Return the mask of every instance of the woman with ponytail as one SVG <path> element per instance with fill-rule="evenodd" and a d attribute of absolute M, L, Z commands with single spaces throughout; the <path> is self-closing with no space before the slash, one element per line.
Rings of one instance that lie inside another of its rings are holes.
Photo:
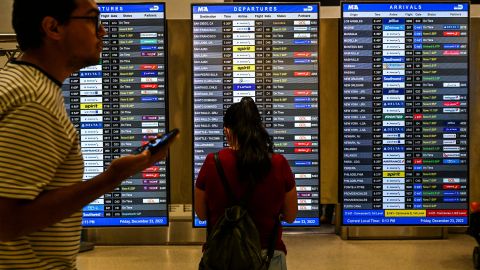
<path fill-rule="evenodd" d="M 253 189 L 247 208 L 260 234 L 262 249 L 267 249 L 270 238 L 275 225 L 275 219 L 280 215 L 282 220 L 290 223 L 295 220 L 297 213 L 297 195 L 294 178 L 290 167 L 287 161 L 282 155 L 273 153 L 273 143 L 263 124 L 257 107 L 252 98 L 244 97 L 239 103 L 235 103 L 228 108 L 224 116 L 224 131 L 229 147 L 219 151 L 218 156 L 226 177 L 229 186 L 238 200 L 246 194 L 248 189 Z M 200 220 L 206 220 L 210 230 L 215 225 L 221 215 L 225 212 L 225 208 L 229 206 L 230 200 L 226 194 L 215 164 L 214 153 L 209 153 L 197 177 L 195 188 L 195 211 Z M 286 269 L 285 257 L 286 248 L 282 240 L 282 230 L 281 224 L 277 231 L 274 255 L 269 269 Z"/>

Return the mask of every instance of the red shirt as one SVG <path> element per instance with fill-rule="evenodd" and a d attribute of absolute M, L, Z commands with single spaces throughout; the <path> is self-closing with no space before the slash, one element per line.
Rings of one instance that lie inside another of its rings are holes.
<path fill-rule="evenodd" d="M 255 190 L 248 205 L 248 210 L 259 232 L 261 241 L 262 249 L 267 249 L 269 244 L 269 240 L 273 232 L 274 220 L 279 214 L 283 206 L 286 192 L 290 191 L 295 185 L 294 177 L 287 161 L 281 154 L 273 154 L 271 159 L 272 163 L 271 169 L 267 176 L 255 186 Z M 210 230 L 225 210 L 229 203 L 220 178 L 217 172 L 213 153 L 207 155 L 206 159 L 199 173 L 196 183 L 196 187 L 206 192 L 206 196 L 208 211 L 208 225 Z M 235 150 L 224 148 L 219 153 L 219 157 L 227 179 L 231 189 L 236 196 L 237 201 L 245 194 L 246 188 L 246 184 L 238 181 L 236 163 Z M 281 238 L 282 234 L 282 227 L 279 226 L 277 241 L 274 249 L 286 252 L 286 248 Z"/>

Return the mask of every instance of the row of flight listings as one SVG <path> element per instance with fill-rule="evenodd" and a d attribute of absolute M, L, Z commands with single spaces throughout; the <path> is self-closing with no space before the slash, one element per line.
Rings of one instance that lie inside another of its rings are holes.
<path fill-rule="evenodd" d="M 468 225 L 468 101 L 469 3 L 342 3 L 340 48 L 341 58 L 340 179 L 341 220 L 343 225 Z M 319 5 L 309 3 L 243 4 L 192 4 L 193 65 L 192 69 L 193 109 L 193 184 L 207 154 L 228 146 L 223 135 L 223 112 L 233 103 L 246 96 L 252 97 L 258 106 L 262 119 L 274 142 L 276 152 L 285 155 L 292 169 L 297 187 L 299 213 L 296 222 L 285 226 L 320 226 L 319 143 Z M 78 129 L 85 162 L 84 181 L 105 170 L 113 159 L 128 154 L 157 134 L 168 131 L 166 20 L 164 3 L 99 3 L 102 24 L 107 31 L 100 63 L 73 74 L 64 84 L 65 105 L 73 123 Z M 167 163 L 160 162 L 127 180 L 115 190 L 97 199 L 83 209 L 83 226 L 168 226 L 169 172 Z M 193 226 L 202 228 L 206 223 L 193 216 Z"/>

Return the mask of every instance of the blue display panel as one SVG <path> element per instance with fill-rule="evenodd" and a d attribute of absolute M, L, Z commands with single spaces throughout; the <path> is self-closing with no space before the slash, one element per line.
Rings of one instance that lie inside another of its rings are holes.
<path fill-rule="evenodd" d="M 73 123 L 78 129 L 85 165 L 84 182 L 106 170 L 112 160 L 121 156 L 131 154 L 134 149 L 147 142 L 150 138 L 166 131 L 168 127 L 166 75 L 166 50 L 165 3 L 147 3 L 130 4 L 110 3 L 99 4 L 100 18 L 107 34 L 104 38 L 100 64 L 83 69 L 66 80 L 63 87 L 66 107 Z M 168 226 L 168 175 L 166 162 L 162 161 L 123 182 L 121 186 L 99 198 L 83 208 L 83 226 Z"/>
<path fill-rule="evenodd" d="M 193 38 L 193 86 L 194 178 L 195 180 L 208 153 L 216 152 L 228 145 L 223 135 L 223 113 L 233 102 L 239 102 L 242 97 L 249 96 L 253 98 L 258 106 L 264 122 L 275 144 L 274 151 L 283 155 L 287 158 L 295 176 L 298 194 L 299 214 L 294 224 L 284 224 L 292 226 L 319 226 L 319 81 L 318 70 L 319 8 L 318 4 L 256 4 L 192 4 Z M 207 225 L 194 216 L 194 226 L 200 227 Z"/>
<path fill-rule="evenodd" d="M 468 139 L 469 45 L 469 3 L 342 3 L 342 43 L 341 54 L 342 62 L 341 163 L 342 225 L 468 225 Z"/>

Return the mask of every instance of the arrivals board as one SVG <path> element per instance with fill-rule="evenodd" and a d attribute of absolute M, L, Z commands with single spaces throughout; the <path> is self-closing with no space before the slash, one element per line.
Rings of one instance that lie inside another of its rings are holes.
<path fill-rule="evenodd" d="M 340 163 L 341 169 L 342 225 L 468 225 L 468 142 L 469 40 L 469 3 L 396 3 L 342 3 L 341 82 L 341 141 L 342 159 Z"/>
<path fill-rule="evenodd" d="M 292 226 L 319 226 L 319 93 L 318 58 L 319 8 L 318 4 L 256 4 L 192 4 L 193 44 L 193 124 L 194 178 L 196 178 L 207 155 L 228 146 L 223 133 L 223 114 L 229 106 L 247 96 L 252 97 L 258 106 L 263 122 L 274 141 L 274 152 L 283 154 L 289 162 L 293 172 L 297 186 L 299 209 L 298 217 Z M 206 226 L 195 217 L 194 226 Z"/>
<path fill-rule="evenodd" d="M 165 38 L 166 33 L 165 20 L 165 3 L 131 4 L 112 4 L 99 4 L 101 22 L 107 33 L 103 40 L 103 47 L 100 64 L 82 69 L 66 80 L 63 87 L 66 107 L 72 121 L 78 130 L 85 165 L 84 180 L 87 181 L 107 169 L 113 159 L 126 155 L 132 154 L 133 150 L 157 135 L 166 131 L 168 122 L 167 105 Z M 168 225 L 168 186 L 167 182 L 168 176 L 166 162 L 162 161 L 147 169 L 125 180 L 121 186 L 99 198 L 83 208 L 83 226 L 155 226 Z"/>

